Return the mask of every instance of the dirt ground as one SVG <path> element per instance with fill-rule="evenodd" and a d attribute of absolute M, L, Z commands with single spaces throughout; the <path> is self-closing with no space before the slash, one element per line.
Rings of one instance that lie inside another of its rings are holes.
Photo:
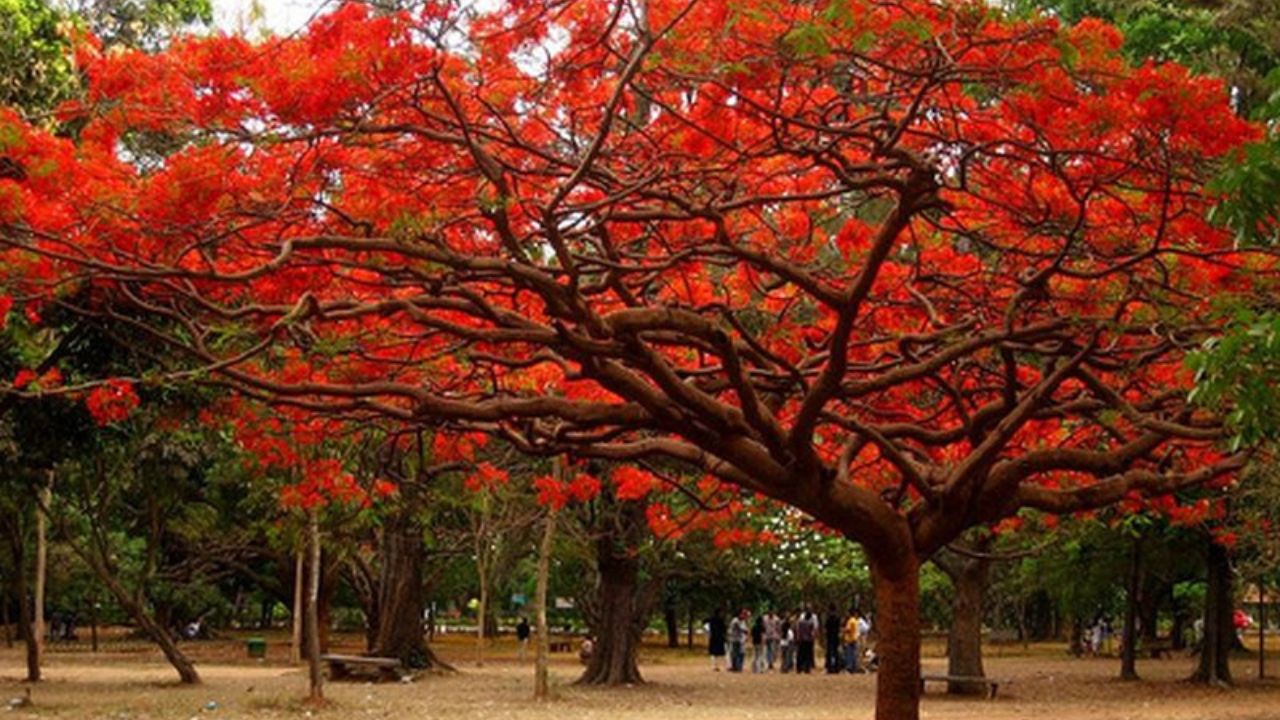
<path fill-rule="evenodd" d="M 755 718 L 810 720 L 868 718 L 872 715 L 874 676 L 810 676 L 713 673 L 701 652 L 645 648 L 641 665 L 646 685 L 614 689 L 580 688 L 571 684 L 579 668 L 574 658 L 558 654 L 553 665 L 556 700 L 542 706 L 531 701 L 532 663 L 517 663 L 511 641 L 495 643 L 483 667 L 476 667 L 474 640 L 451 636 L 436 644 L 437 651 L 460 670 L 454 674 L 425 674 L 410 684 L 354 682 L 332 683 L 325 687 L 332 706 L 317 713 L 298 702 L 306 688 L 305 673 L 288 665 L 285 639 L 272 636 L 266 661 L 246 660 L 241 641 L 231 640 L 190 644 L 205 681 L 200 687 L 180 687 L 158 653 L 137 644 L 109 646 L 97 654 L 55 648 L 46 665 L 47 679 L 32 690 L 32 706 L 11 709 L 4 703 L 23 694 L 21 648 L 0 650 L 0 714 L 15 718 L 98 718 L 114 720 L 189 720 L 293 718 L 487 720 L 513 718 L 524 720 L 747 720 Z M 1124 684 L 1113 679 L 1119 666 L 1115 658 L 1077 659 L 1068 657 L 1060 645 L 992 648 L 988 654 L 987 675 L 1004 681 L 997 700 L 950 698 L 932 689 L 923 704 L 923 718 L 958 720 L 1044 718 L 1055 720 L 1280 720 L 1280 681 L 1256 679 L 1256 658 L 1241 658 L 1233 669 L 1240 684 L 1233 690 L 1208 689 L 1179 682 L 1191 671 L 1191 658 L 1141 661 L 1142 682 Z M 925 671 L 942 669 L 937 647 L 926 647 Z M 356 639 L 344 637 L 337 650 L 356 650 Z M 1280 658 L 1271 658 L 1274 673 L 1280 675 Z"/>

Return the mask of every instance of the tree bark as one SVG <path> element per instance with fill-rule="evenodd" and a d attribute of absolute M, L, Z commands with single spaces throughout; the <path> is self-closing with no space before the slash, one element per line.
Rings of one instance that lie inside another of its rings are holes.
<path fill-rule="evenodd" d="M 301 549 L 296 553 L 295 564 L 293 604 L 292 609 L 292 630 L 290 650 L 290 662 L 296 665 L 302 660 L 303 629 L 305 610 L 305 553 Z"/>
<path fill-rule="evenodd" d="M 8 597 L 4 597 L 0 603 L 0 623 L 4 624 L 5 643 L 7 648 L 12 648 L 14 644 L 14 638 L 10 612 L 10 602 Z"/>
<path fill-rule="evenodd" d="M 1121 655 L 1121 665 L 1120 680 L 1135 681 L 1139 679 L 1136 669 L 1137 643 L 1137 618 L 1139 603 L 1139 592 L 1142 582 L 1142 539 L 1140 535 L 1133 539 L 1126 596 L 1126 603 L 1123 630 L 1123 643 Z"/>
<path fill-rule="evenodd" d="M 52 497 L 52 485 L 54 473 L 51 468 L 47 475 L 46 484 L 39 488 L 36 510 L 36 548 L 33 617 L 33 633 L 37 658 L 36 662 L 42 664 L 45 643 L 47 638 L 47 626 L 45 616 L 45 603 L 47 572 L 48 544 L 48 518 L 47 513 Z"/>
<path fill-rule="evenodd" d="M 374 655 L 398 658 L 410 668 L 427 668 L 437 666 L 439 662 L 426 643 L 423 628 L 424 607 L 422 594 L 425 553 L 421 527 L 409 511 L 400 514 L 385 528 L 382 539 L 382 548 L 378 587 L 377 633 L 374 648 Z"/>
<path fill-rule="evenodd" d="M 119 581 L 102 558 L 81 554 L 107 590 L 126 613 L 161 650 L 166 659 L 179 675 L 182 684 L 200 684 L 201 680 L 193 663 L 181 650 L 167 626 L 160 622 L 145 606 L 145 595 L 140 592 L 136 595 L 130 593 Z"/>
<path fill-rule="evenodd" d="M 1146 573 L 1144 568 L 1142 581 L 1138 594 L 1138 636 L 1145 648 L 1158 640 L 1158 627 L 1159 613 L 1162 606 L 1162 601 L 1169 595 L 1167 587 L 1154 579 L 1150 573 Z"/>
<path fill-rule="evenodd" d="M 1069 637 L 1069 653 L 1075 657 L 1081 657 L 1084 653 L 1084 632 L 1083 619 L 1078 615 L 1073 616 Z"/>
<path fill-rule="evenodd" d="M 989 574 L 990 561 L 982 558 L 966 558 L 949 564 L 951 568 L 943 568 L 952 579 L 954 594 L 952 600 L 952 622 L 948 635 L 948 674 L 954 676 L 985 677 L 982 653 L 982 622 L 984 595 Z M 984 694 L 987 690 L 984 684 L 955 682 L 948 684 L 948 693 L 967 695 Z"/>
<path fill-rule="evenodd" d="M 32 604 L 29 592 L 25 548 L 23 540 L 24 532 L 17 517 L 10 517 L 8 521 L 9 542 L 13 564 L 13 590 L 18 602 L 19 618 L 19 635 L 24 644 L 27 674 L 26 681 L 34 683 L 41 680 L 40 657 L 33 631 L 33 621 Z"/>
<path fill-rule="evenodd" d="M 592 624 L 595 636 L 594 652 L 582 677 L 578 680 L 578 684 L 611 685 L 635 684 L 643 682 L 637 663 L 636 657 L 644 621 L 639 594 L 639 561 L 630 538 L 618 538 L 606 531 L 596 539 L 596 557 L 599 580 L 597 592 L 597 616 Z M 623 512 L 641 512 L 637 503 L 628 503 Z M 631 522 L 631 517 L 621 524 L 626 528 L 644 526 Z"/>
<path fill-rule="evenodd" d="M 487 571 L 483 562 L 477 562 L 478 581 L 480 585 L 477 612 L 476 666 L 479 667 L 484 665 L 487 638 L 488 594 L 488 584 Z"/>
<path fill-rule="evenodd" d="M 184 684 L 199 684 L 201 680 L 193 663 L 180 649 L 171 633 L 134 600 L 124 600 L 116 590 L 111 590 L 120 603 L 139 625 L 144 632 L 159 646 L 166 659 L 179 674 L 180 682 Z"/>
<path fill-rule="evenodd" d="M 877 614 L 875 621 L 878 637 L 879 668 L 877 678 L 875 719 L 880 720 L 918 720 L 920 692 L 920 643 L 919 564 L 912 556 L 889 564 L 872 560 L 871 567 L 876 600 Z"/>
<path fill-rule="evenodd" d="M 132 593 L 120 582 L 117 571 L 111 560 L 112 552 L 102 532 L 93 532 L 86 547 L 72 541 L 67 526 L 60 524 L 60 535 L 69 545 L 73 551 L 90 569 L 124 611 L 161 650 L 166 659 L 179 675 L 180 683 L 192 685 L 201 683 L 201 679 L 192 661 L 181 651 L 167 624 L 161 621 L 154 612 L 148 610 L 148 600 L 145 586 L 140 586 Z"/>
<path fill-rule="evenodd" d="M 323 684 L 323 676 L 321 668 L 321 647 L 319 611 L 320 579 L 322 573 L 321 558 L 321 542 L 318 515 L 313 508 L 309 513 L 308 520 L 309 570 L 305 613 L 307 656 L 309 668 L 309 690 L 308 701 L 313 704 L 324 704 Z"/>
<path fill-rule="evenodd" d="M 547 608 L 549 577 L 556 522 L 556 510 L 553 504 L 548 509 L 538 555 L 535 596 L 535 602 L 537 607 L 536 622 L 537 641 L 535 664 L 535 685 L 534 696 L 536 700 L 544 701 L 550 698 L 549 683 L 549 629 Z"/>
<path fill-rule="evenodd" d="M 692 601 L 691 601 L 687 609 L 687 648 L 691 650 L 694 648 L 694 641 L 695 631 L 694 620 L 695 610 Z"/>
<path fill-rule="evenodd" d="M 669 598 L 665 604 L 664 613 L 664 618 L 667 634 L 667 647 L 674 649 L 679 647 L 679 632 L 677 612 L 674 599 Z"/>
<path fill-rule="evenodd" d="M 1204 629 L 1198 667 L 1191 677 L 1192 681 L 1211 685 L 1228 686 L 1232 684 L 1229 663 L 1229 657 L 1234 633 L 1232 619 L 1232 573 L 1229 557 L 1226 549 L 1210 539 L 1208 549 L 1208 585 L 1204 618 Z"/>

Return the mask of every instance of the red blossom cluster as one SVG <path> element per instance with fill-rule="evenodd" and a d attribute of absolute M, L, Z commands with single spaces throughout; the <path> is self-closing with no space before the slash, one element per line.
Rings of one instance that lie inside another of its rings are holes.
<path fill-rule="evenodd" d="M 128 417 L 140 402 L 131 382 L 120 379 L 112 379 L 90 390 L 85 399 L 86 406 L 97 425 L 104 426 L 122 421 Z"/>
<path fill-rule="evenodd" d="M 601 481 L 593 475 L 585 473 L 578 473 L 571 479 L 563 481 L 549 475 L 545 475 L 534 478 L 533 486 L 537 492 L 538 502 L 545 506 L 562 509 L 572 502 L 588 502 L 598 495 L 602 486 Z"/>

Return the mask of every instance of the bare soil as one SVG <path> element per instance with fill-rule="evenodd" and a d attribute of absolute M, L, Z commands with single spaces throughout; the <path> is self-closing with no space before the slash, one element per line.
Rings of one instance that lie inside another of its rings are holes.
<path fill-rule="evenodd" d="M 15 718 L 101 718 L 110 720 L 315 718 L 319 719 L 412 718 L 458 720 L 518 718 L 522 720 L 710 720 L 868 718 L 873 713 L 874 675 L 849 676 L 714 673 L 702 652 L 646 646 L 640 665 L 646 684 L 612 689 L 575 687 L 572 683 L 582 669 L 573 655 L 554 655 L 555 700 L 544 705 L 532 702 L 532 662 L 518 663 L 512 641 L 499 639 L 488 649 L 483 667 L 477 667 L 474 640 L 455 635 L 443 638 L 434 646 L 459 672 L 422 675 L 410 684 L 348 682 L 325 685 L 330 706 L 318 711 L 299 702 L 306 689 L 306 673 L 287 664 L 287 641 L 272 634 L 266 661 L 247 659 L 241 638 L 187 644 L 199 663 L 204 685 L 181 687 L 158 653 L 139 643 L 107 642 L 97 655 L 80 648 L 52 647 L 46 665 L 47 680 L 32 688 L 32 705 L 8 709 L 5 701 L 24 695 L 22 648 L 0 649 L 0 714 Z M 1060 645 L 990 647 L 987 662 L 988 675 L 1003 681 L 997 700 L 947 697 L 940 688 L 932 689 L 923 704 L 923 718 L 960 720 L 1044 718 L 1054 720 L 1280 720 L 1280 681 L 1256 679 L 1256 657 L 1241 656 L 1233 668 L 1239 684 L 1233 689 L 1204 688 L 1183 682 L 1194 662 L 1187 656 L 1140 662 L 1141 682 L 1119 682 L 1117 658 L 1071 658 Z M 943 670 L 938 646 L 926 646 L 925 672 Z M 334 651 L 359 651 L 357 638 L 342 636 Z M 1272 672 L 1280 675 L 1280 658 L 1271 658 Z"/>

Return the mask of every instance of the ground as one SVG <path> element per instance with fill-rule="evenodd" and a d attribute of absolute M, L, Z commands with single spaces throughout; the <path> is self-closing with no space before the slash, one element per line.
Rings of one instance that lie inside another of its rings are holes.
<path fill-rule="evenodd" d="M 316 713 L 298 702 L 307 687 L 303 670 L 288 666 L 285 639 L 271 635 L 266 661 L 246 659 L 241 638 L 189 644 L 206 682 L 200 687 L 181 687 L 157 653 L 139 643 L 104 643 L 103 653 L 91 654 L 84 648 L 55 648 L 46 662 L 47 680 L 32 689 L 32 705 L 0 713 L 13 718 L 99 718 L 112 720 L 329 718 L 333 720 L 387 718 L 474 720 L 517 718 L 524 720 L 696 720 L 769 718 L 807 720 L 871 717 L 874 676 L 810 676 L 713 673 L 702 652 L 645 647 L 641 666 L 647 685 L 614 689 L 580 688 L 570 685 L 579 669 L 576 658 L 558 654 L 553 665 L 556 698 L 543 706 L 531 701 L 532 663 L 518 663 L 512 642 L 501 640 L 487 652 L 485 665 L 477 667 L 474 640 L 453 635 L 435 644 L 443 657 L 456 665 L 459 673 L 423 675 L 411 684 L 333 683 L 325 687 L 332 706 Z M 1075 659 L 1057 645 L 991 647 L 988 656 L 988 676 L 1006 681 L 997 700 L 951 698 L 933 690 L 924 702 L 922 716 L 939 720 L 1020 719 L 1041 716 L 1055 720 L 1277 720 L 1280 716 L 1280 682 L 1256 679 L 1256 657 L 1241 657 L 1233 669 L 1240 685 L 1232 691 L 1204 688 L 1180 682 L 1191 670 L 1191 658 L 1141 661 L 1142 683 L 1122 683 L 1113 679 L 1119 667 L 1115 658 Z M 23 695 L 21 648 L 0 649 L 0 704 Z M 942 671 L 938 646 L 926 645 L 926 670 Z M 340 636 L 335 650 L 358 650 L 355 636 Z M 1272 657 L 1272 672 L 1280 675 L 1280 658 Z"/>

